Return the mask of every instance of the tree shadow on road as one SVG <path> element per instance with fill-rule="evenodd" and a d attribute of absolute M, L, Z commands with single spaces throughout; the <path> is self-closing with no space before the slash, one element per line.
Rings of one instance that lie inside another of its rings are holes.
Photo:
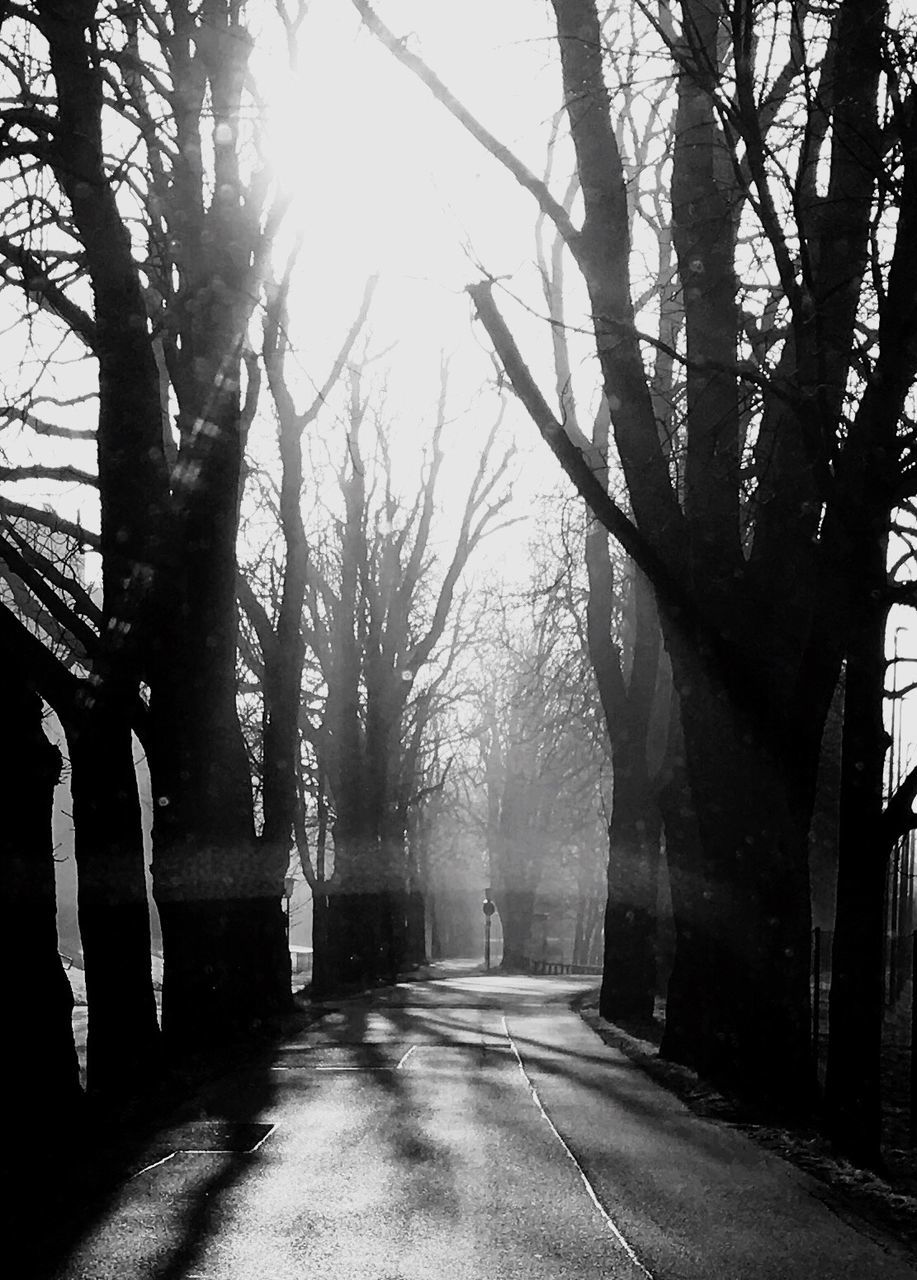
<path fill-rule="evenodd" d="M 253 1157 L 246 1156 L 268 1133 L 275 1085 L 271 1070 L 275 1045 L 290 1034 L 291 1023 L 244 1045 L 225 1045 L 220 1055 L 211 1054 L 177 1068 L 140 1113 L 114 1115 L 89 1109 L 78 1131 L 64 1136 L 64 1141 L 32 1160 L 18 1198 L 23 1210 L 22 1225 L 29 1252 L 16 1272 L 24 1280 L 109 1275 L 143 1275 L 155 1280 L 178 1280 L 186 1275 L 214 1231 L 214 1217 L 227 1190 L 244 1175 Z M 179 1163 L 197 1160 L 204 1176 L 187 1178 L 184 1192 L 173 1200 L 176 1229 L 165 1249 L 153 1219 L 156 1179 L 173 1175 Z M 150 1214 L 137 1209 L 146 1191 Z M 303 1026 L 311 1019 L 298 1018 L 295 1025 Z"/>

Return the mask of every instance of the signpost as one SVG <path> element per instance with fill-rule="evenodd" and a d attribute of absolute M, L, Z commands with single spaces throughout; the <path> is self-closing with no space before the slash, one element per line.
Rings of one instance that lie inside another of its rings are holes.
<path fill-rule="evenodd" d="M 291 941 L 291 901 L 295 887 L 296 882 L 296 878 L 292 876 L 286 876 L 284 880 L 284 893 L 286 912 L 286 917 L 288 949 Z"/>
<path fill-rule="evenodd" d="M 490 886 L 485 889 L 485 896 L 482 908 L 485 919 L 485 971 L 489 973 L 491 965 L 491 937 L 492 917 L 496 909 L 494 904 L 490 898 Z"/>

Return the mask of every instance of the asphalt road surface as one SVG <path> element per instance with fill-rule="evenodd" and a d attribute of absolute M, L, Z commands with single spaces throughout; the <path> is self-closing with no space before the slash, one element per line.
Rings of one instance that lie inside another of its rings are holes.
<path fill-rule="evenodd" d="M 340 1002 L 316 1027 L 280 1048 L 271 1062 L 230 1074 L 203 1098 L 200 1118 L 161 1135 L 57 1275 L 64 1280 L 539 1280 L 915 1280 L 914 1260 L 862 1224 L 833 1212 L 819 1183 L 755 1146 L 730 1127 L 698 1118 L 598 1039 L 565 1002 L 591 980 L 454 975 L 433 982 L 405 984 L 373 999 Z"/>

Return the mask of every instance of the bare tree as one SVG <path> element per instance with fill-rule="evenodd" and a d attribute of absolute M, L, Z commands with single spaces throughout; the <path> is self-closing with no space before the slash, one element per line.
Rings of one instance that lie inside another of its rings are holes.
<path fill-rule="evenodd" d="M 861 652 L 875 655 L 882 630 L 868 603 L 885 572 L 883 543 L 905 469 L 898 424 L 917 366 L 913 217 L 914 149 L 907 61 L 882 53 L 907 37 L 889 26 L 886 6 L 845 0 L 824 7 L 797 6 L 768 18 L 788 55 L 777 67 L 760 35 L 760 14 L 745 0 L 708 5 L 691 0 L 648 14 L 643 34 L 676 84 L 668 204 L 684 334 L 667 352 L 683 371 L 686 392 L 676 422 L 684 442 L 684 472 L 677 472 L 660 431 L 645 354 L 661 341 L 640 329 L 632 269 L 626 178 L 615 128 L 620 103 L 609 91 L 604 68 L 617 55 L 620 32 L 604 35 L 594 0 L 553 0 L 561 75 L 584 212 L 579 226 L 545 185 L 485 129 L 362 1 L 355 0 L 365 22 L 528 191 L 558 230 L 589 291 L 590 319 L 630 511 L 608 497 L 588 454 L 549 410 L 496 306 L 490 282 L 471 289 L 476 307 L 512 383 L 580 492 L 653 583 L 681 705 L 685 755 L 700 832 L 697 861 L 683 879 L 681 914 L 691 927 L 679 937 L 679 1038 L 667 1035 L 668 1052 L 787 1111 L 804 1107 L 813 1094 L 807 1020 L 809 897 L 806 844 L 822 729 L 845 654 L 854 680 L 862 626 L 874 628 Z M 879 936 L 872 924 L 839 959 L 839 988 L 871 1044 Z M 833 1099 L 837 1134 L 864 1157 L 875 1153 L 877 1091 L 871 1086 L 868 1120 L 848 1078 Z M 870 745 L 868 767 L 850 796 L 873 833 L 881 805 L 881 754 Z M 877 878 L 861 857 L 842 875 L 843 899 L 877 895 Z M 771 311 L 754 300 L 761 283 L 778 291 Z M 847 1061 L 858 1061 L 850 1035 Z"/>
<path fill-rule="evenodd" d="M 242 450 L 255 399 L 256 379 L 243 390 L 243 344 L 283 205 L 271 201 L 267 171 L 257 167 L 259 118 L 247 66 L 251 45 L 243 5 L 207 0 L 201 6 L 142 4 L 111 12 L 89 3 L 46 2 L 5 15 L 12 44 L 32 27 L 47 63 L 10 56 L 8 68 L 20 67 L 28 106 L 5 113 L 4 160 L 15 167 L 25 216 L 12 219 L 1 247 L 8 279 L 19 285 L 26 309 L 36 310 L 80 341 L 95 362 L 98 418 L 95 428 L 103 587 L 101 622 L 83 697 L 100 779 L 110 736 L 119 737 L 118 758 L 129 772 L 130 727 L 142 690 L 150 690 L 143 717 L 155 800 L 154 877 L 166 954 L 162 1023 L 174 1047 L 206 1046 L 215 1033 L 244 1028 L 290 1001 L 281 890 L 285 868 L 264 857 L 255 835 L 250 776 L 235 705 L 236 607 L 235 546 Z M 132 822 L 130 839 L 100 804 L 94 811 L 97 835 L 142 873 L 138 826 Z"/>
<path fill-rule="evenodd" d="M 496 524 L 509 496 L 504 481 L 512 450 L 495 459 L 500 417 L 495 420 L 471 479 L 453 542 L 438 578 L 437 520 L 447 407 L 447 380 L 444 366 L 436 421 L 414 493 L 403 493 L 396 482 L 392 440 L 380 389 L 368 386 L 363 365 L 350 367 L 341 456 L 325 479 L 318 463 L 305 488 L 331 507 L 303 543 L 305 694 L 298 718 L 311 759 L 320 819 L 315 862 L 300 848 L 301 863 L 313 893 L 316 989 L 389 974 L 423 949 L 420 870 L 412 860 L 407 834 L 422 742 L 431 703 L 456 651 L 447 629 L 462 571 L 480 541 Z M 245 604 L 259 642 L 253 665 L 262 666 L 272 644 L 263 607 L 247 593 Z M 289 398 L 278 367 L 274 372 L 281 407 Z M 333 867 L 324 850 L 329 827 L 333 837 Z"/>

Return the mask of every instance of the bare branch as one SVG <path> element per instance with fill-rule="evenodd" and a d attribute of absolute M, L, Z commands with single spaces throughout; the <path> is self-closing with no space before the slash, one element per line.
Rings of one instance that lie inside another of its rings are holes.
<path fill-rule="evenodd" d="M 18 422 L 40 435 L 60 438 L 91 441 L 95 440 L 95 428 L 72 428 L 49 422 L 18 406 L 9 405 L 0 408 L 0 420 L 5 419 L 7 423 Z"/>
<path fill-rule="evenodd" d="M 11 518 L 18 518 L 71 538 L 85 547 L 97 551 L 101 548 L 99 535 L 78 524 L 65 519 L 54 512 L 11 501 L 0 495 L 0 513 Z"/>
<path fill-rule="evenodd" d="M 44 266 L 36 256 L 8 236 L 0 235 L 0 252 L 20 273 L 22 290 L 59 316 L 77 336 L 81 338 L 90 349 L 94 349 L 96 340 L 95 324 L 88 314 L 68 297 L 66 293 L 49 279 Z"/>
<path fill-rule="evenodd" d="M 470 113 L 426 64 L 422 59 L 408 49 L 406 39 L 397 37 L 380 20 L 365 0 L 352 0 L 367 27 L 393 55 L 427 86 L 433 95 L 474 138 L 501 164 L 505 167 L 521 186 L 532 194 L 542 212 L 552 221 L 567 244 L 573 249 L 579 245 L 580 233 L 573 224 L 563 204 L 555 199 L 544 183 Z"/>

